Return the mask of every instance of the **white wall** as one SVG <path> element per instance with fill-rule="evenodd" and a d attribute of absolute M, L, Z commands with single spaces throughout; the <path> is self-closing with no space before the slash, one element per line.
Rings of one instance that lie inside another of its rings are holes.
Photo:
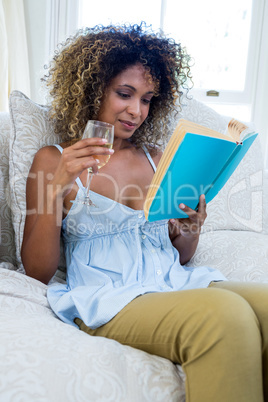
<path fill-rule="evenodd" d="M 31 94 L 31 99 L 36 102 L 41 103 L 45 103 L 45 99 L 44 94 L 41 89 L 41 83 L 40 78 L 45 74 L 44 65 L 47 61 L 47 44 L 46 40 L 47 34 L 46 30 L 47 22 L 47 10 L 48 4 L 47 0 L 24 0 L 24 7 L 28 47 L 30 76 Z"/>

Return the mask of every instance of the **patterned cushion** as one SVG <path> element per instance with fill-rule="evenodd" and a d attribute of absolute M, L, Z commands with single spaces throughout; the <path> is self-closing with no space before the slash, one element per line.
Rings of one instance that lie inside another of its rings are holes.
<path fill-rule="evenodd" d="M 15 265 L 16 263 L 15 253 L 14 234 L 11 218 L 10 199 L 9 188 L 8 184 L 9 176 L 9 145 L 10 127 L 10 123 L 9 114 L 1 111 L 0 116 L 1 125 L 0 146 L 1 151 L 0 166 L 0 262 L 4 261 Z"/>
<path fill-rule="evenodd" d="M 26 181 L 35 153 L 43 146 L 61 142 L 58 136 L 54 134 L 52 126 L 49 121 L 48 116 L 48 107 L 37 104 L 32 101 L 22 93 L 18 91 L 13 91 L 10 96 L 9 106 L 10 110 L 11 124 L 12 128 L 10 138 L 10 159 L 9 164 L 10 186 L 12 209 L 12 220 L 15 233 L 16 256 L 22 271 L 20 252 L 23 236 L 24 225 L 26 213 L 26 202 L 25 197 Z"/>
<path fill-rule="evenodd" d="M 194 256 L 187 264 L 187 266 L 195 267 L 204 266 L 208 266 L 219 269 L 225 276 L 228 280 L 241 281 L 268 282 L 268 267 L 267 263 L 268 245 L 268 235 L 259 233 L 246 231 L 217 230 L 212 232 L 203 233 L 200 237 L 198 247 Z"/>

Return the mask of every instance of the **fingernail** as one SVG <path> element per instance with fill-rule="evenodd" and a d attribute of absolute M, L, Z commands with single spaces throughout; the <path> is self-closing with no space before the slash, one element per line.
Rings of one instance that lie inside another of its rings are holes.
<path fill-rule="evenodd" d="M 180 209 L 185 209 L 185 205 L 182 203 L 179 205 Z"/>

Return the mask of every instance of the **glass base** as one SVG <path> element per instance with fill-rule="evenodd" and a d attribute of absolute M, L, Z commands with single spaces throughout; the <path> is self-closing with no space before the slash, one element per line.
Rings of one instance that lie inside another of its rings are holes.
<path fill-rule="evenodd" d="M 98 208 L 98 206 L 93 203 L 93 202 L 90 198 L 85 196 L 84 198 L 80 198 L 75 200 L 69 201 L 74 204 L 86 205 L 86 206 Z"/>

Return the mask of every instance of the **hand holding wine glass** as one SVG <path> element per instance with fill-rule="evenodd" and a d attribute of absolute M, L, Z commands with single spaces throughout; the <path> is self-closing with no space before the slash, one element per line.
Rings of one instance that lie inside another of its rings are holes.
<path fill-rule="evenodd" d="M 88 120 L 87 124 L 83 134 L 82 139 L 87 138 L 103 138 L 108 141 L 101 146 L 111 149 L 113 145 L 114 133 L 114 126 L 108 123 L 100 121 L 92 120 Z M 78 202 L 88 206 L 92 206 L 96 207 L 96 205 L 91 201 L 89 193 L 90 193 L 90 186 L 93 175 L 93 171 L 92 168 L 88 168 L 87 179 L 85 194 L 84 199 Z M 94 155 L 95 159 L 99 160 L 98 169 L 102 167 L 108 162 L 110 158 L 110 154 L 102 154 L 100 155 Z"/>

